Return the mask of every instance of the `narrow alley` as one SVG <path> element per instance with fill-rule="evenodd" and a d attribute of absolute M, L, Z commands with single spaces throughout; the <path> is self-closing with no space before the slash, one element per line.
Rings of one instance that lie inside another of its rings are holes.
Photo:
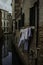
<path fill-rule="evenodd" d="M 0 0 L 0 65 L 43 65 L 43 0 Z"/>
<path fill-rule="evenodd" d="M 2 65 L 12 65 L 12 53 L 10 52 L 7 54 L 9 55 L 4 58 L 2 58 Z"/>

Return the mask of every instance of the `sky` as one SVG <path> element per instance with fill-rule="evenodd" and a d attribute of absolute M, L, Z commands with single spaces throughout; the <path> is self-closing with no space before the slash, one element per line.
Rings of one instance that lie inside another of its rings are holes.
<path fill-rule="evenodd" d="M 3 9 L 9 11 L 11 13 L 12 13 L 12 9 L 11 4 L 12 0 L 0 0 L 0 9 Z"/>

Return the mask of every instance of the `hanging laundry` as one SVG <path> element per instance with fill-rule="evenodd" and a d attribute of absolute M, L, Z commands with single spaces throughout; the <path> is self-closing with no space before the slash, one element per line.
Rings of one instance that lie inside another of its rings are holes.
<path fill-rule="evenodd" d="M 24 40 L 24 30 L 23 28 L 20 32 L 21 35 L 20 38 L 18 46 L 19 48 L 20 46 L 21 45 L 23 40 Z"/>
<path fill-rule="evenodd" d="M 25 40 L 24 45 L 24 51 L 28 51 L 28 40 Z"/>
<path fill-rule="evenodd" d="M 32 34 L 31 33 L 31 27 L 27 28 L 24 30 L 25 41 L 24 46 L 24 51 L 28 51 L 29 44 L 28 40 L 29 40 Z"/>
<path fill-rule="evenodd" d="M 27 27 L 25 30 L 24 28 L 24 36 L 27 41 L 28 35 L 27 37 L 28 29 Z"/>
<path fill-rule="evenodd" d="M 29 27 L 28 30 L 28 35 L 27 33 L 28 37 L 30 37 L 32 36 L 31 30 L 31 27 Z"/>
<path fill-rule="evenodd" d="M 24 35 L 25 39 L 29 39 L 27 38 L 32 36 L 31 30 L 31 27 L 24 29 Z"/>
<path fill-rule="evenodd" d="M 28 41 L 31 36 L 32 36 L 31 31 L 31 27 L 29 28 L 23 29 L 19 32 L 21 33 L 22 33 L 22 34 L 19 41 L 18 47 L 20 47 L 21 44 L 25 45 L 24 46 L 24 51 L 28 51 L 28 49 L 29 45 L 28 47 L 29 43 Z"/>

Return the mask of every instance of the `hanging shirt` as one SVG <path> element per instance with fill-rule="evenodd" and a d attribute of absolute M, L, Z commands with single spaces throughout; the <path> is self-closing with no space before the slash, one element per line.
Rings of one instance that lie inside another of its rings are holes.
<path fill-rule="evenodd" d="M 19 41 L 18 48 L 21 44 L 21 43 L 24 39 L 24 30 L 23 28 L 20 32 L 21 34 L 22 32 L 22 34 Z"/>

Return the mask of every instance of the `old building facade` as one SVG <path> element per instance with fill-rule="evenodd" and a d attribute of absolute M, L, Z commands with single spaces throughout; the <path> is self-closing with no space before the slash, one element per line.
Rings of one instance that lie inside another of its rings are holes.
<path fill-rule="evenodd" d="M 9 12 L 5 10 L 1 9 L 0 10 L 1 14 L 0 12 L 1 15 L 0 16 L 1 21 L 0 19 L 0 24 L 4 34 L 5 39 L 3 40 L 5 41 L 2 49 L 3 51 L 2 52 L 3 56 L 2 54 L 3 58 L 4 56 L 8 55 L 9 43 L 11 46 L 11 43 L 9 42 L 9 38 L 10 40 L 11 41 L 9 33 L 13 32 L 12 31 L 12 16 L 10 15 L 9 17 Z"/>
<path fill-rule="evenodd" d="M 31 45 L 31 49 L 33 49 L 34 52 L 35 52 L 36 55 L 35 55 L 38 58 L 38 65 L 42 65 L 43 64 L 43 1 L 42 0 L 22 0 L 22 1 L 20 1 L 20 3 L 21 5 L 19 5 L 20 8 L 18 8 L 18 4 L 15 3 L 15 0 L 12 2 L 12 11 L 14 12 L 12 13 L 12 18 L 13 18 L 14 22 L 17 22 L 18 23 L 18 19 L 20 21 L 21 20 L 21 16 L 24 12 L 25 16 L 24 16 L 25 18 L 24 18 L 24 26 L 20 28 L 23 28 L 24 27 L 24 28 L 29 26 L 34 26 L 35 27 L 35 36 L 34 35 L 33 41 Z M 18 40 L 19 40 L 19 32 L 21 32 L 19 31 L 18 24 L 17 24 L 17 29 L 15 29 L 16 30 L 16 42 L 18 43 Z M 22 14 L 19 15 L 18 18 L 15 17 L 17 16 L 18 12 L 21 12 Z M 17 3 L 18 3 L 19 1 L 17 0 Z M 15 5 L 17 6 L 16 8 Z M 17 10 L 18 12 L 16 13 Z M 37 54 L 37 52 L 39 53 Z M 19 10 L 19 9 L 21 9 Z M 34 59 L 34 60 L 36 60 Z M 15 4 L 14 3 L 15 3 Z M 22 10 L 21 10 L 22 9 Z M 16 13 L 16 14 L 15 13 Z M 23 23 L 23 22 L 22 23 Z M 37 56 L 38 56 L 38 57 Z M 40 62 L 40 63 L 39 63 Z"/>

